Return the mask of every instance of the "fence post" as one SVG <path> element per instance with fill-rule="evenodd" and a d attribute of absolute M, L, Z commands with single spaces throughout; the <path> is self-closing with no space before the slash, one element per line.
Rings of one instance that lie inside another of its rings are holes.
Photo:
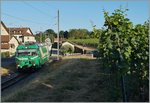
<path fill-rule="evenodd" d="M 123 102 L 127 102 L 126 90 L 125 86 L 124 77 L 122 74 L 121 79 L 121 85 L 123 98 Z"/>
<path fill-rule="evenodd" d="M 93 55 L 92 53 L 92 57 L 93 59 Z"/>

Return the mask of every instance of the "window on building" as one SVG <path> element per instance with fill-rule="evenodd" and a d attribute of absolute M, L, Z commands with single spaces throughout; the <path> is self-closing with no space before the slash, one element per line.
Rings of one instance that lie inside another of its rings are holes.
<path fill-rule="evenodd" d="M 22 38 L 22 36 L 19 36 L 19 38 Z"/>
<path fill-rule="evenodd" d="M 26 38 L 29 39 L 29 37 Z"/>
<path fill-rule="evenodd" d="M 11 48 L 13 48 L 14 50 L 15 46 L 14 44 L 13 44 L 11 44 Z"/>

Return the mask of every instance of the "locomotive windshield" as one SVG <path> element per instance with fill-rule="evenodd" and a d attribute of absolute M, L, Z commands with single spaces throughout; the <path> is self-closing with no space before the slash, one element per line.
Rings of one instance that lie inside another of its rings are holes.
<path fill-rule="evenodd" d="M 28 50 L 24 49 L 26 50 L 17 50 L 16 55 L 17 56 L 33 56 L 37 55 L 36 49 L 26 49 Z"/>

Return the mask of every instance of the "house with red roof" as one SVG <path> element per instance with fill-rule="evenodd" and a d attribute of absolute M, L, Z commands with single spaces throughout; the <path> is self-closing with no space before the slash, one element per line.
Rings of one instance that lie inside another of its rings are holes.
<path fill-rule="evenodd" d="M 9 34 L 12 36 L 14 36 L 18 39 L 19 43 L 32 42 L 36 42 L 35 37 L 32 32 L 30 28 L 8 28 Z"/>
<path fill-rule="evenodd" d="M 7 52 L 7 51 L 11 53 L 15 53 L 16 51 L 17 46 L 22 43 L 29 42 L 36 42 L 35 38 L 30 28 L 7 28 L 3 22 L 1 20 L 0 34 L 1 32 L 1 52 Z"/>
<path fill-rule="evenodd" d="M 10 35 L 8 29 L 2 21 L 1 22 L 0 31 L 1 37 L 0 35 L 1 39 L 1 52 L 6 52 L 15 53 L 16 49 L 19 44 L 19 42 L 16 37 Z"/>

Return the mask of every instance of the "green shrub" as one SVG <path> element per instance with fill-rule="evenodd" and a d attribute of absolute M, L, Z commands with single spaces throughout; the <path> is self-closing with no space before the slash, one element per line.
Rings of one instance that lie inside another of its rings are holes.
<path fill-rule="evenodd" d="M 61 47 L 60 50 L 63 54 L 69 53 L 73 53 L 74 52 L 74 48 L 72 46 L 68 45 L 65 45 Z"/>
<path fill-rule="evenodd" d="M 2 58 L 10 57 L 10 52 L 6 51 L 8 52 L 2 52 L 1 55 Z"/>

